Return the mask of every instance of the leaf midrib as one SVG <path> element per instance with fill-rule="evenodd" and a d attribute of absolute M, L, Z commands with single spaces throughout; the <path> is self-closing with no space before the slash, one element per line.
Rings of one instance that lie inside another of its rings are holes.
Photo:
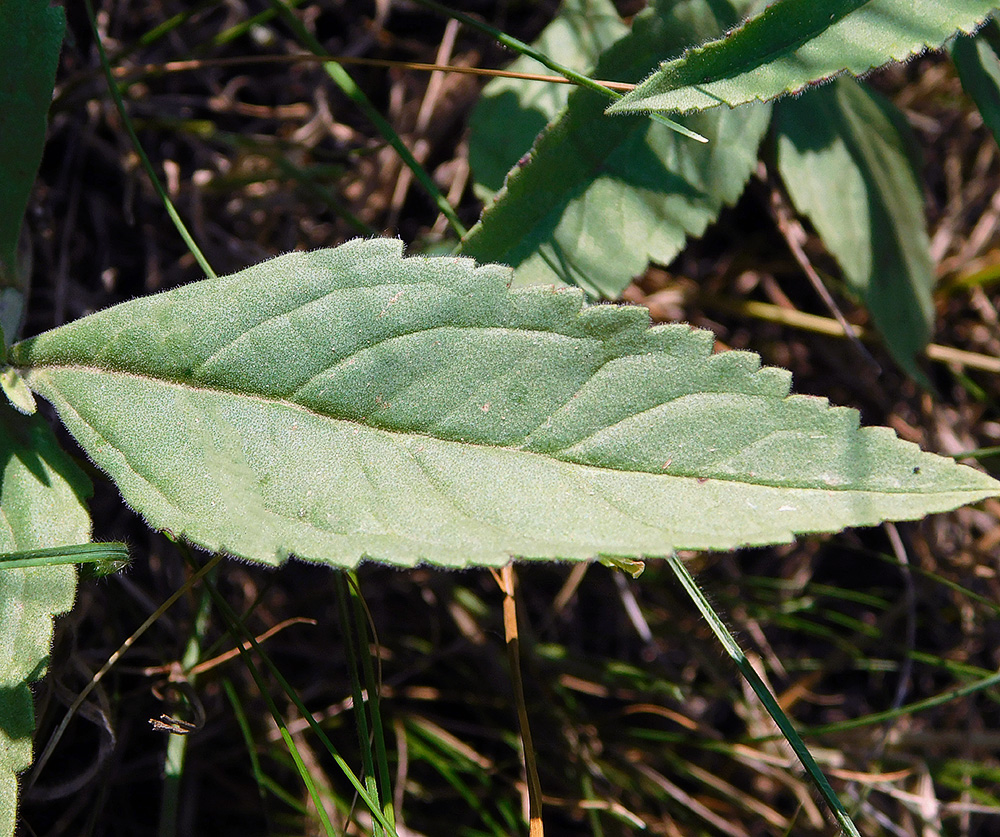
<path fill-rule="evenodd" d="M 683 77 L 684 66 L 710 50 L 714 51 L 721 43 L 740 36 L 740 29 L 701 47 L 691 50 L 677 59 L 661 63 L 661 70 L 666 70 L 674 64 L 673 76 L 682 83 L 672 87 L 668 91 L 677 90 L 687 86 L 698 88 L 717 82 L 733 80 L 798 50 L 804 45 L 814 40 L 846 18 L 858 12 L 872 0 L 865 0 L 845 11 L 825 26 L 818 21 L 798 38 L 763 51 L 753 51 L 744 60 L 735 62 L 730 65 L 731 69 L 726 75 L 694 81 L 685 81 Z M 765 15 L 773 10 L 773 6 L 761 13 Z M 705 71 L 713 69 L 709 66 Z"/>
<path fill-rule="evenodd" d="M 15 367 L 19 373 L 30 378 L 31 373 L 44 373 L 48 370 L 62 370 L 95 374 L 111 374 L 178 388 L 185 390 L 240 398 L 296 410 L 319 419 L 356 426 L 369 431 L 384 433 L 392 437 L 403 436 L 429 439 L 437 443 L 458 445 L 490 450 L 503 450 L 536 457 L 570 466 L 624 475 L 635 474 L 656 479 L 696 480 L 700 483 L 726 483 L 753 488 L 768 488 L 791 492 L 852 493 L 862 495 L 934 496 L 938 494 L 980 494 L 981 490 L 973 487 L 955 488 L 930 492 L 888 487 L 876 489 L 867 489 L 843 485 L 799 486 L 766 480 L 750 481 L 722 476 L 706 477 L 697 473 L 680 473 L 667 470 L 659 473 L 653 471 L 616 468 L 559 457 L 551 453 L 527 449 L 523 447 L 444 438 L 418 430 L 403 430 L 366 423 L 352 418 L 335 416 L 313 410 L 299 403 L 256 393 L 249 393 L 217 387 L 201 386 L 184 381 L 80 364 L 41 364 L 31 367 Z M 624 421 L 670 402 L 664 402 L 621 419 Z M 98 433 L 96 428 L 74 409 L 79 419 Z M 99 433 L 108 445 L 121 453 L 119 448 Z M 772 431 L 760 439 L 765 439 L 779 431 Z M 171 501 L 158 490 L 165 500 Z M 579 444 L 579 440 L 568 447 Z"/>

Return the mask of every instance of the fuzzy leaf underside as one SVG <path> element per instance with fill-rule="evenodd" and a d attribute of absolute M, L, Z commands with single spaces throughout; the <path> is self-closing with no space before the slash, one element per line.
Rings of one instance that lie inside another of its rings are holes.
<path fill-rule="evenodd" d="M 980 0 L 779 0 L 724 37 L 689 50 L 676 59 L 665 62 L 639 86 L 607 109 L 610 114 L 661 111 L 691 112 L 727 104 L 732 107 L 757 100 L 766 101 L 847 72 L 857 76 L 888 63 L 906 60 L 928 49 L 937 49 L 957 33 L 975 31 L 998 7 Z M 672 51 L 666 45 L 661 54 Z"/>
<path fill-rule="evenodd" d="M 496 78 L 485 86 L 469 121 L 469 160 L 477 185 L 485 201 L 502 187 L 506 174 L 531 147 L 536 137 L 565 106 L 572 89 L 569 85 L 543 83 L 514 78 Z M 532 44 L 536 50 L 577 72 L 586 73 L 595 65 L 603 51 L 628 33 L 628 27 L 622 22 L 611 0 L 564 0 L 557 15 Z M 549 68 L 526 56 L 521 56 L 506 68 L 510 72 L 551 75 Z"/>
<path fill-rule="evenodd" d="M 709 144 L 696 143 L 643 116 L 608 119 L 602 114 L 608 99 L 593 91 L 578 88 L 570 94 L 566 108 L 539 137 L 526 160 L 508 173 L 505 186 L 461 243 L 461 252 L 481 262 L 501 262 L 515 267 L 517 284 L 565 284 L 579 286 L 595 297 L 617 298 L 633 278 L 644 271 L 649 262 L 669 263 L 683 248 L 688 236 L 700 236 L 724 206 L 736 202 L 757 164 L 757 148 L 769 122 L 769 107 L 714 112 L 693 116 L 686 126 L 709 138 Z M 606 50 L 594 71 L 596 77 L 628 81 L 640 78 L 665 44 L 677 48 L 720 32 L 738 18 L 729 4 L 686 0 L 674 4 L 661 3 L 636 17 L 631 33 Z"/>
<path fill-rule="evenodd" d="M 76 589 L 76 569 L 70 565 L 28 569 L 0 568 L 0 836 L 9 837 L 14 834 L 17 808 L 17 774 L 31 765 L 34 716 L 30 684 L 44 675 L 50 651 L 53 617 L 71 608 Z M 0 403 L 0 554 L 83 543 L 90 539 L 90 519 L 83 502 L 91 490 L 86 478 L 59 447 L 49 426 L 40 416 L 24 416 L 6 403 Z"/>
<path fill-rule="evenodd" d="M 403 258 L 400 241 L 353 241 L 333 250 L 288 254 L 235 274 L 120 305 L 16 345 L 11 356 L 32 389 L 53 403 L 75 438 L 150 523 L 207 548 L 272 563 L 289 555 L 347 567 L 363 558 L 403 565 L 423 561 L 449 566 L 505 563 L 509 558 L 588 559 L 602 555 L 663 555 L 676 548 L 720 549 L 789 540 L 795 534 L 916 517 L 994 495 L 1000 482 L 901 441 L 885 428 L 858 429 L 857 413 L 812 397 L 788 396 L 789 375 L 742 351 L 712 355 L 712 335 L 680 324 L 651 328 L 644 308 L 583 306 L 579 290 L 543 288 L 508 289 L 509 269 L 453 258 Z"/>
<path fill-rule="evenodd" d="M 923 351 L 932 331 L 934 313 L 931 295 L 935 279 L 926 230 L 922 185 L 909 151 L 914 145 L 904 117 L 888 102 L 849 77 L 809 91 L 797 98 L 776 103 L 775 110 L 779 170 L 797 210 L 809 218 L 830 253 L 836 258 L 849 285 L 862 297 L 894 357 L 910 375 L 921 378 L 914 356 Z"/>

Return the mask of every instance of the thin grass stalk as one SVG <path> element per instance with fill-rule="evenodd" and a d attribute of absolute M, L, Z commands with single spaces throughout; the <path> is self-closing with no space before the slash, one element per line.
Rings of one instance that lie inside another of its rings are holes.
<path fill-rule="evenodd" d="M 264 656 L 261 648 L 242 621 L 228 605 L 210 581 L 206 587 L 217 609 L 221 612 L 231 634 L 236 641 L 239 652 L 270 712 L 292 759 L 312 800 L 324 831 L 328 837 L 337 837 L 322 800 L 294 740 L 289 733 L 282 717 L 269 693 L 260 673 L 244 645 L 248 640 L 256 652 Z M 192 557 L 188 548 L 182 547 L 186 559 L 190 561 Z M 244 635 L 241 641 L 239 634 Z"/>
<path fill-rule="evenodd" d="M 879 724 L 945 704 L 1000 685 L 1000 671 L 965 686 L 950 690 L 929 698 L 906 704 L 895 709 L 870 714 L 859 718 L 806 728 L 805 732 L 811 735 L 822 735 Z"/>
<path fill-rule="evenodd" d="M 515 703 L 521 735 L 525 765 L 529 810 L 529 837 L 543 837 L 544 831 L 542 816 L 542 795 L 524 695 L 520 664 L 519 639 L 516 611 L 515 588 L 516 583 L 513 565 L 508 563 L 499 574 L 493 573 L 504 594 L 503 611 L 506 644 Z"/>
<path fill-rule="evenodd" d="M 223 678 L 222 683 L 223 689 L 229 702 L 248 753 L 255 782 L 265 818 L 267 814 L 266 801 L 267 789 L 267 778 L 263 772 L 254 741 L 248 718 L 238 694 L 230 679 Z M 270 826 L 265 830 L 270 833 Z"/>
<path fill-rule="evenodd" d="M 92 0 L 84 0 L 92 32 L 107 81 L 109 90 L 128 134 L 151 183 L 164 206 L 167 213 L 188 249 L 199 265 L 206 276 L 210 278 L 217 278 L 216 274 L 188 230 L 159 179 L 151 162 L 142 147 L 126 109 L 103 46 L 93 10 Z"/>
<path fill-rule="evenodd" d="M 408 744 L 412 761 L 422 760 L 438 773 L 446 783 L 450 786 L 481 819 L 484 827 L 490 829 L 490 833 L 503 837 L 509 837 L 513 830 L 497 820 L 482 804 L 475 793 L 446 759 L 439 747 L 423 737 L 425 733 L 417 727 L 413 727 L 409 732 Z"/>
<path fill-rule="evenodd" d="M 250 631 L 248 631 L 234 611 L 213 585 L 207 585 L 214 603 L 226 623 L 228 629 L 237 641 L 237 647 L 245 664 L 280 729 L 285 727 L 284 722 L 268 692 L 267 687 L 246 645 L 256 653 L 278 683 L 280 687 L 319 739 L 323 746 L 368 807 L 374 817 L 386 830 L 388 837 L 399 837 L 393 826 L 388 823 L 376 802 L 333 745 L 326 733 L 313 717 L 298 695 Z M 192 560 L 190 550 L 183 549 L 186 559 Z"/>
<path fill-rule="evenodd" d="M 759 699 L 804 767 L 808 776 L 826 802 L 842 830 L 851 837 L 860 837 L 860 833 L 820 768 L 783 710 L 747 659 L 744 653 L 689 572 L 681 559 L 674 552 L 667 555 L 667 562 L 684 589 L 688 594 Z"/>
<path fill-rule="evenodd" d="M 338 837 L 326 811 L 322 797 L 291 735 L 285 726 L 280 725 L 280 734 L 290 754 L 312 800 L 324 830 L 328 837 Z"/>
<path fill-rule="evenodd" d="M 164 762 L 164 789 L 160 807 L 158 837 L 175 837 L 180 833 L 179 824 L 180 795 L 188 741 L 187 734 L 169 734 Z M 202 587 L 192 631 L 185 648 L 181 661 L 181 667 L 188 684 L 194 687 L 198 675 L 193 670 L 199 661 L 202 651 L 202 639 L 206 635 L 211 613 L 211 598 L 206 589 Z M 209 581 L 214 573 L 206 576 Z"/>
<path fill-rule="evenodd" d="M 340 619 L 343 633 L 342 637 L 347 661 L 352 694 L 355 724 L 358 734 L 363 769 L 364 783 L 370 795 L 379 802 L 380 810 L 382 806 L 383 797 L 377 783 L 366 711 L 366 704 L 363 693 L 357 656 L 355 652 L 355 637 L 360 650 L 362 640 L 360 634 L 356 634 L 352 625 L 352 614 L 348 601 L 347 583 L 342 572 L 335 572 L 335 581 Z M 374 837 L 384 837 L 381 827 L 376 823 L 374 827 Z"/>
<path fill-rule="evenodd" d="M 601 93 L 613 101 L 622 98 L 622 94 L 606 86 L 601 82 L 589 77 L 553 60 L 540 51 L 492 26 L 471 16 L 449 8 L 433 0 L 416 0 L 417 3 L 443 15 L 456 20 L 489 36 L 505 46 L 536 61 L 580 86 Z M 658 113 L 650 113 L 650 118 L 664 125 L 672 130 L 698 142 L 707 143 L 709 139 L 683 125 Z"/>
<path fill-rule="evenodd" d="M 176 591 L 161 604 L 121 645 L 108 659 L 75 698 L 59 725 L 49 739 L 41 754 L 35 761 L 23 785 L 23 792 L 27 792 L 36 782 L 73 717 L 90 694 L 108 672 L 138 639 L 183 595 L 214 568 L 222 559 L 220 555 L 215 555 L 207 564 L 200 568 Z M 191 566 L 197 566 L 192 558 Z"/>
<path fill-rule="evenodd" d="M 358 630 L 360 655 L 368 698 L 368 705 L 371 717 L 371 727 L 375 759 L 379 783 L 382 790 L 383 812 L 391 823 L 395 826 L 395 815 L 393 807 L 393 795 L 385 736 L 380 709 L 380 677 L 376 677 L 370 651 L 367 627 L 371 626 L 374 635 L 374 627 L 370 621 L 370 616 L 361 594 L 356 577 L 351 573 L 346 577 L 350 587 L 351 600 L 354 606 L 354 622 Z M 377 635 L 371 638 L 377 643 Z"/>
<path fill-rule="evenodd" d="M 388 143 L 393 147 L 458 235 L 464 236 L 467 230 L 446 198 L 440 191 L 427 171 L 416 159 L 391 125 L 378 111 L 364 92 L 354 81 L 343 67 L 336 63 L 326 62 L 323 67 L 334 82 L 362 111 Z M 281 13 L 282 17 L 293 30 L 302 43 L 314 54 L 323 55 L 327 52 L 319 42 L 292 13 L 283 0 L 269 0 Z"/>

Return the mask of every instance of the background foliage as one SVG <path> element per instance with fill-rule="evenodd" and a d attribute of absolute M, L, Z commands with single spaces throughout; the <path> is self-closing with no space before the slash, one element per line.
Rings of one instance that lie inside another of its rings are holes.
<path fill-rule="evenodd" d="M 717 601 L 748 639 L 780 697 L 801 725 L 824 729 L 814 740 L 864 829 L 986 833 L 995 821 L 994 693 L 989 689 L 918 712 L 902 711 L 857 732 L 829 725 L 943 694 L 996 670 L 995 504 L 907 528 L 805 540 L 796 547 L 691 558 Z M 821 833 L 827 828 L 790 760 L 765 737 L 772 732 L 662 568 L 653 565 L 634 587 L 600 569 L 532 568 L 522 578 L 529 691 L 551 833 L 632 833 L 640 820 L 654 833 Z M 398 231 L 419 249 L 449 242 L 433 204 L 411 187 L 394 154 L 317 66 L 224 68 L 206 64 L 189 73 L 131 77 L 126 101 L 168 189 L 220 274 L 281 250 L 333 244 L 360 232 Z M 367 567 L 361 581 L 382 644 L 384 719 L 396 740 L 401 819 L 416 832 L 513 833 L 520 820 L 518 752 L 499 647 L 499 596 L 486 574 L 395 573 Z M 655 258 L 672 263 L 650 268 L 624 290 L 628 300 L 647 302 L 656 317 L 710 325 L 727 347 L 752 348 L 793 371 L 798 389 L 862 408 L 867 424 L 889 424 L 905 438 L 953 455 L 1000 441 L 996 375 L 957 362 L 925 368 L 938 397 L 926 395 L 876 346 L 884 377 L 878 379 L 841 340 L 796 328 L 814 321 L 792 315 L 821 311 L 788 254 L 782 228 L 768 217 L 779 187 L 759 178 L 700 242 Z M 29 334 L 133 295 L 198 279 L 199 272 L 151 196 L 101 80 L 86 22 L 72 6 L 41 179 L 29 215 L 36 265 Z M 162 666 L 182 657 L 195 639 L 207 659 L 229 640 L 193 597 L 162 620 L 99 691 L 62 740 L 50 767 L 26 798 L 25 821 L 35 833 L 149 833 L 155 826 L 138 800 L 159 791 L 164 744 L 144 719 L 185 709 Z M 935 275 L 935 342 L 996 357 L 995 145 L 944 57 L 930 57 L 870 80 L 906 114 L 926 157 L 922 169 Z M 193 736 L 179 789 L 181 827 L 191 832 L 299 833 L 317 818 L 244 670 L 228 662 L 195 681 L 207 723 Z M 302 615 L 319 621 L 278 635 L 267 646 L 344 752 L 353 754 L 355 733 L 344 711 L 349 688 L 329 575 L 298 565 L 276 575 L 235 565 L 217 583 L 257 632 Z M 182 572 L 173 545 L 146 532 L 100 481 L 95 506 L 96 536 L 127 538 L 142 558 L 131 574 L 81 589 L 79 607 L 62 625 L 41 715 L 42 741 L 62 714 L 57 709 L 157 603 L 178 586 Z M 184 3 L 169 14 L 127 2 L 98 11 L 115 66 L 138 66 L 189 57 L 298 49 L 297 37 L 265 7 Z M 479 87 L 469 79 L 362 68 L 354 76 L 450 194 L 467 226 L 477 218 L 461 131 Z M 410 7 L 301 4 L 300 18 L 330 51 L 496 65 L 504 59 L 489 41 L 468 31 L 455 35 L 442 19 Z M 289 725 L 333 820 L 348 819 L 353 793 L 294 721 Z M 525 9 L 478 8 L 492 20 L 531 41 L 556 11 L 544 2 Z M 822 271 L 838 273 L 811 237 L 804 244 Z M 247 750 L 237 721 L 248 715 L 256 743 Z M 909 569 L 873 560 L 890 552 L 909 557 Z"/>

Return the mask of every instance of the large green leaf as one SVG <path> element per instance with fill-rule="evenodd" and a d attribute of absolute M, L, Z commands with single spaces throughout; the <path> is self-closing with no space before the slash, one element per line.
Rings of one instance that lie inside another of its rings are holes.
<path fill-rule="evenodd" d="M 13 836 L 16 821 L 17 773 L 31 765 L 34 718 L 30 684 L 44 674 L 49 656 L 53 617 L 71 608 L 76 586 L 75 568 L 67 565 L 28 569 L 16 569 L 0 566 L 0 836 Z M 59 447 L 47 423 L 39 416 L 24 416 L 6 403 L 0 405 L 0 553 L 73 545 L 90 540 L 90 520 L 83 501 L 92 491 L 87 479 Z"/>
<path fill-rule="evenodd" d="M 500 188 L 507 173 L 531 147 L 536 137 L 566 104 L 572 89 L 569 85 L 543 83 L 514 78 L 496 78 L 486 85 L 470 119 L 469 128 L 469 160 L 477 183 L 484 188 L 484 201 Z M 564 0 L 557 16 L 531 46 L 550 58 L 578 72 L 587 72 L 595 65 L 603 51 L 630 31 L 620 18 L 611 0 Z M 531 58 L 522 56 L 506 67 L 508 71 L 527 74 L 551 74 L 550 70 Z"/>
<path fill-rule="evenodd" d="M 779 0 L 724 37 L 686 51 L 681 57 L 665 62 L 638 87 L 608 108 L 608 113 L 631 113 L 664 110 L 686 112 L 713 108 L 721 104 L 735 106 L 756 100 L 766 101 L 847 71 L 857 76 L 886 63 L 905 60 L 930 48 L 939 48 L 957 32 L 972 32 L 997 8 L 987 0 Z M 662 56 L 674 51 L 673 44 L 663 44 Z"/>
<path fill-rule="evenodd" d="M 1000 54 L 1000 26 L 993 20 L 973 37 L 965 36 L 957 38 L 952 46 L 952 57 L 964 89 L 974 100 L 986 125 L 992 132 L 996 140 L 1000 144 Z"/>
<path fill-rule="evenodd" d="M 913 140 L 904 117 L 889 102 L 848 77 L 776 104 L 775 121 L 778 134 L 778 167 L 797 210 L 808 217 L 824 243 L 837 260 L 850 286 L 863 298 L 895 359 L 913 376 L 921 377 L 914 356 L 924 349 L 932 331 L 934 313 L 931 294 L 935 279 L 926 227 L 921 179 L 912 162 Z"/>
<path fill-rule="evenodd" d="M 689 235 L 700 235 L 725 204 L 736 202 L 756 164 L 758 144 L 768 125 L 768 107 L 715 112 L 693 116 L 688 125 L 711 140 L 708 145 L 696 143 L 645 117 L 605 118 L 602 113 L 608 99 L 593 91 L 579 88 L 570 95 L 567 107 L 538 139 L 528 158 L 508 175 L 505 186 L 461 244 L 461 252 L 482 261 L 498 261 L 515 267 L 518 284 L 563 283 L 580 286 L 593 295 L 615 298 L 651 259 L 666 264 L 679 253 Z M 736 20 L 736 12 L 726 2 L 686 0 L 673 4 L 662 2 L 636 17 L 632 32 L 605 52 L 594 72 L 599 78 L 619 80 L 639 79 L 661 47 L 679 49 L 687 44 L 721 32 Z"/>
<path fill-rule="evenodd" d="M 271 563 L 288 556 L 351 566 L 362 557 L 399 564 L 427 561 L 450 566 L 502 563 L 511 557 L 585 559 L 601 555 L 662 555 L 676 548 L 721 548 L 790 540 L 793 535 L 918 516 L 995 495 L 1000 484 L 980 472 L 921 451 L 884 428 L 858 430 L 858 414 L 812 397 L 788 397 L 789 375 L 742 351 L 712 355 L 712 335 L 680 324 L 649 329 L 648 313 L 639 307 L 582 306 L 581 292 L 540 287 L 508 290 L 509 270 L 456 258 L 402 258 L 400 241 L 353 241 L 334 250 L 289 254 L 224 278 L 208 280 L 112 308 L 13 346 L 11 358 L 31 388 L 50 401 L 90 457 L 116 481 L 126 501 L 153 524 L 210 549 Z"/>
<path fill-rule="evenodd" d="M 45 139 L 46 123 L 65 24 L 64 9 L 39 0 L 3 0 L 0 4 L 0 33 L 4 34 L 0 48 L 0 324 L 8 339 L 14 340 L 21 323 L 25 279 L 21 277 L 17 262 L 18 238 L 29 195 L 41 158 Z"/>

